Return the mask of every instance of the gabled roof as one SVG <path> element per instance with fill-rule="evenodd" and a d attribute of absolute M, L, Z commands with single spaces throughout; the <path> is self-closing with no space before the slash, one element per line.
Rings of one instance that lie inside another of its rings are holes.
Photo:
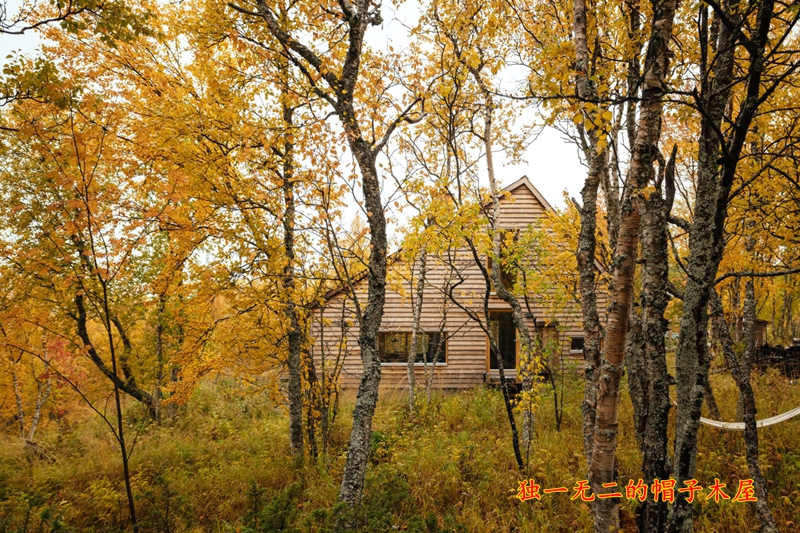
<path fill-rule="evenodd" d="M 553 212 L 554 210 L 544 197 L 532 183 L 527 176 L 522 176 L 521 178 L 504 188 L 504 191 L 512 192 L 517 189 L 524 186 L 527 187 L 537 200 L 545 207 L 547 211 Z"/>
<path fill-rule="evenodd" d="M 551 213 L 555 211 L 551 205 L 531 182 L 528 177 L 523 175 L 522 177 L 502 189 L 505 192 L 512 193 L 521 187 L 526 187 L 540 203 L 544 206 L 545 210 Z M 321 298 L 326 302 L 345 291 L 346 287 L 342 286 L 330 290 Z M 368 268 L 353 279 L 353 285 L 357 284 L 367 278 L 368 272 Z M 387 267 L 398 258 L 400 250 L 387 257 Z M 322 307 L 317 300 L 308 307 L 311 309 L 316 309 Z M 599 270 L 604 271 L 602 266 L 595 258 L 595 264 Z"/>
<path fill-rule="evenodd" d="M 555 212 L 554 208 L 550 205 L 544 197 L 525 175 L 521 177 L 521 178 L 504 188 L 504 191 L 512 192 L 521 187 L 527 187 L 528 189 L 541 204 L 545 207 L 546 211 L 553 213 Z M 606 270 L 595 256 L 595 266 L 599 272 L 606 272 Z"/>

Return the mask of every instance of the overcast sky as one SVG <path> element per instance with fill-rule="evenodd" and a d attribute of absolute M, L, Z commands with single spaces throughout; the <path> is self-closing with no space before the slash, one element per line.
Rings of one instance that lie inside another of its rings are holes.
<path fill-rule="evenodd" d="M 558 132 L 546 127 L 530 146 L 524 156 L 526 163 L 518 165 L 507 165 L 502 155 L 496 156 L 497 173 L 501 184 L 506 185 L 526 175 L 552 205 L 556 207 L 563 207 L 562 191 L 566 189 L 574 197 L 578 198 L 587 171 L 580 163 L 576 147 L 571 143 L 562 139 Z M 384 50 L 390 41 L 396 49 L 408 42 L 407 28 L 415 23 L 418 16 L 418 3 L 410 0 L 402 3 L 398 10 L 391 6 L 384 5 L 384 23 L 381 28 L 371 28 L 367 35 L 370 45 Z M 39 42 L 35 33 L 29 32 L 23 35 L 0 35 L 0 55 L 4 65 L 11 51 L 19 51 L 26 54 L 35 54 Z M 6 3 L 9 15 L 15 13 L 20 3 L 20 0 L 7 0 Z"/>
<path fill-rule="evenodd" d="M 502 185 L 507 185 L 526 175 L 550 204 L 557 208 L 564 206 L 563 192 L 566 188 L 571 197 L 580 198 L 580 193 L 586 174 L 586 169 L 581 165 L 576 146 L 572 143 L 563 139 L 557 131 L 551 128 L 545 128 L 530 146 L 524 156 L 525 164 L 508 165 L 501 154 L 495 155 L 495 165 L 500 168 L 495 172 Z M 390 43 L 397 51 L 409 45 L 408 28 L 415 26 L 420 14 L 419 2 L 415 0 L 406 0 L 396 7 L 391 4 L 384 3 L 382 13 L 384 22 L 381 28 L 370 29 L 365 39 L 375 48 L 385 50 Z"/>

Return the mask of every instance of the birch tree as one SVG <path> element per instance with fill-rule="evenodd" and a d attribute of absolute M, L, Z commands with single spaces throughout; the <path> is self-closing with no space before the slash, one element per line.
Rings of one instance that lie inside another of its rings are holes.
<path fill-rule="evenodd" d="M 369 27 L 382 25 L 380 5 L 369 0 L 343 1 L 329 5 L 310 3 L 293 5 L 307 24 L 327 24 L 334 33 L 329 42 L 306 42 L 280 21 L 273 7 L 263 0 L 259 0 L 253 7 L 230 4 L 234 9 L 263 22 L 271 35 L 280 43 L 287 58 L 307 79 L 317 96 L 328 104 L 340 121 L 347 144 L 357 163 L 361 176 L 363 200 L 370 232 L 370 249 L 367 305 L 359 310 L 359 336 L 363 373 L 357 396 L 349 448 L 338 499 L 353 508 L 360 503 L 372 435 L 372 419 L 377 402 L 381 371 L 378 355 L 377 338 L 385 303 L 387 254 L 386 220 L 381 195 L 377 158 L 399 123 L 409 120 L 409 115 L 418 105 L 414 98 L 389 121 L 381 121 L 376 110 L 365 109 L 359 97 L 365 88 L 364 83 L 377 82 L 380 59 L 365 48 L 364 36 Z M 377 132 L 369 129 L 370 123 L 381 129 Z M 379 98 L 380 105 L 387 103 Z"/>
<path fill-rule="evenodd" d="M 780 61 L 774 59 L 795 45 L 790 37 L 799 13 L 773 2 L 712 4 L 716 27 L 709 38 L 707 7 L 700 7 L 701 80 L 699 89 L 694 91 L 694 103 L 702 115 L 697 161 L 697 181 L 689 243 L 689 257 L 686 264 L 687 280 L 684 292 L 680 336 L 676 354 L 677 378 L 677 425 L 673 474 L 679 485 L 692 478 L 696 467 L 697 433 L 710 361 L 707 345 L 708 309 L 710 294 L 724 250 L 723 232 L 733 187 L 742 154 L 754 117 L 768 106 L 772 95 L 798 68 L 798 60 Z M 670 509 L 669 526 L 671 531 L 687 532 L 692 530 L 692 507 L 681 494 Z M 736 54 L 741 48 L 748 58 L 744 67 L 739 64 Z M 728 104 L 733 93 L 741 95 L 734 106 Z"/>
<path fill-rule="evenodd" d="M 613 254 L 610 300 L 603 353 L 599 352 L 599 323 L 596 316 L 596 299 L 594 291 L 594 261 L 596 217 L 596 193 L 601 179 L 608 171 L 604 151 L 609 142 L 601 136 L 593 141 L 589 151 L 589 172 L 584 188 L 584 203 L 581 214 L 582 226 L 578 257 L 581 270 L 582 304 L 588 345 L 585 349 L 587 388 L 584 412 L 585 445 L 589 464 L 589 478 L 595 495 L 607 492 L 603 487 L 615 482 L 618 395 L 620 378 L 623 367 L 640 226 L 641 201 L 649 195 L 645 189 L 655 184 L 655 167 L 661 130 L 663 106 L 662 98 L 667 89 L 669 46 L 676 9 L 676 2 L 654 2 L 649 35 L 641 79 L 641 99 L 633 138 L 624 194 L 620 205 L 618 226 L 612 234 L 616 236 Z M 579 1 L 574 4 L 574 27 L 578 96 L 590 100 L 583 112 L 590 117 L 595 113 L 598 96 L 592 84 L 588 47 L 587 6 Z M 597 499 L 594 504 L 595 531 L 612 531 L 619 528 L 617 502 L 613 499 Z"/>

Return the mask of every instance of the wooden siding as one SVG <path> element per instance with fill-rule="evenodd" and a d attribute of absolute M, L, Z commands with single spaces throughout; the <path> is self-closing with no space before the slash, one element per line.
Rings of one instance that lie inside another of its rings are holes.
<path fill-rule="evenodd" d="M 479 268 L 468 251 L 460 250 L 446 261 L 439 257 L 429 257 L 427 277 L 420 324 L 421 330 L 427 332 L 443 331 L 447 336 L 447 363 L 435 365 L 433 386 L 438 388 L 459 389 L 482 384 L 489 376 L 497 378 L 497 370 L 489 372 L 487 337 L 480 324 L 470 318 L 469 314 L 442 295 L 445 278 L 455 276 L 461 281 L 453 292 L 460 304 L 481 316 L 485 283 Z M 315 311 L 312 329 L 314 359 L 318 369 L 324 364 L 329 368 L 337 356 L 344 358 L 339 381 L 344 388 L 357 387 L 361 376 L 361 362 L 358 345 L 359 328 L 352 300 L 342 292 L 331 296 L 324 306 Z M 537 325 L 546 339 L 558 336 L 554 324 L 559 324 L 561 331 L 558 340 L 561 352 L 549 363 L 559 368 L 582 367 L 582 354 L 570 353 L 570 337 L 583 337 L 581 312 L 578 304 L 568 305 L 554 314 L 535 300 L 530 306 Z M 520 185 L 510 190 L 512 198 L 501 201 L 500 227 L 507 229 L 522 229 L 544 216 L 548 208 L 527 185 L 527 180 L 520 180 Z M 413 292 L 408 282 L 401 286 L 389 280 L 380 332 L 411 332 L 413 323 L 413 312 L 409 295 Z M 381 387 L 407 387 L 407 366 L 403 363 L 383 363 Z M 492 294 L 488 308 L 493 311 L 511 310 L 507 304 Z M 356 298 L 365 305 L 367 293 L 366 282 L 356 285 Z M 424 366 L 418 363 L 415 367 L 417 383 L 424 384 Z M 527 318 L 529 329 L 534 330 L 534 318 Z M 517 371 L 511 370 L 506 375 L 515 376 Z M 604 309 L 604 302 L 598 302 L 599 309 Z"/>

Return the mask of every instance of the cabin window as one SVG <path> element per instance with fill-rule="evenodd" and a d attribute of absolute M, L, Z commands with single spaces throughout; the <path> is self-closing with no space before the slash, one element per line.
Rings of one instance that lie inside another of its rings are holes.
<path fill-rule="evenodd" d="M 412 332 L 384 332 L 379 334 L 378 339 L 379 358 L 382 364 L 398 363 L 406 364 L 408 360 L 408 348 L 411 342 Z M 440 333 L 422 332 L 418 335 L 415 360 L 416 364 L 432 363 L 435 359 L 437 364 L 446 364 L 447 360 L 446 339 L 446 334 Z"/>
<path fill-rule="evenodd" d="M 584 347 L 584 337 L 571 337 L 570 353 L 583 353 Z"/>

